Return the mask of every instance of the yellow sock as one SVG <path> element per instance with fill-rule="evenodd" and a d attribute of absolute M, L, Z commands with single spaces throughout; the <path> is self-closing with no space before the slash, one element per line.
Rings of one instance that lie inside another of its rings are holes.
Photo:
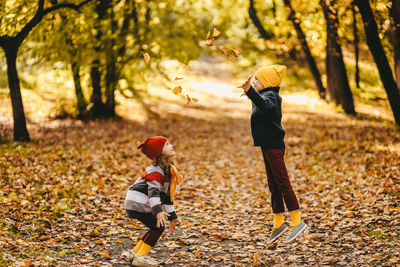
<path fill-rule="evenodd" d="M 278 228 L 282 226 L 284 222 L 284 217 L 283 213 L 278 213 L 274 214 L 274 216 L 273 222 L 274 222 L 273 228 Z"/>
<path fill-rule="evenodd" d="M 133 248 L 135 249 L 133 249 L 136 254 L 138 254 L 139 251 L 141 247 L 144 242 L 141 240 L 140 240 L 138 244 Z"/>
<path fill-rule="evenodd" d="M 143 257 L 141 256 L 147 255 L 152 247 L 147 244 L 143 242 L 143 243 L 140 248 L 137 254 L 138 257 Z"/>
<path fill-rule="evenodd" d="M 292 226 L 298 226 L 301 222 L 301 218 L 300 214 L 298 210 L 294 210 L 289 212 L 292 220 Z"/>

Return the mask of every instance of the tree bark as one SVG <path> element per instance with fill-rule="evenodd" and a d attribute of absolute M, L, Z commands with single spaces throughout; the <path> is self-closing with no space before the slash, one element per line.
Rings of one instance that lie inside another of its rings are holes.
<path fill-rule="evenodd" d="M 107 14 L 107 10 L 111 7 L 111 0 L 104 0 L 100 1 L 96 1 L 95 10 L 98 16 L 97 17 L 95 24 L 96 35 L 95 36 L 96 44 L 94 48 L 97 58 L 92 61 L 91 74 L 92 90 L 93 88 L 92 94 L 90 99 L 91 105 L 90 111 L 93 118 L 101 118 L 106 116 L 106 107 L 102 100 L 102 92 L 101 81 L 103 74 L 102 75 L 100 56 L 102 49 L 102 44 L 103 42 L 102 37 L 103 35 L 101 27 L 102 21 Z"/>
<path fill-rule="evenodd" d="M 10 96 L 12 104 L 14 126 L 13 135 L 14 140 L 17 141 L 29 142 L 30 140 L 29 134 L 26 125 L 26 121 L 23 104 L 22 100 L 20 87 L 20 83 L 16 67 L 16 63 L 18 48 L 19 48 L 16 43 L 16 39 L 10 37 L 5 39 L 6 43 L 2 45 L 3 50 L 4 50 L 7 62 L 7 66 L 8 82 L 10 90 Z"/>
<path fill-rule="evenodd" d="M 387 59 L 386 55 L 382 46 L 381 41 L 379 37 L 377 25 L 372 11 L 368 0 L 354 0 L 359 9 L 362 18 L 367 39 L 367 43 L 372 54 L 375 62 L 377 66 L 383 85 L 387 94 L 388 98 L 394 117 L 396 124 L 400 126 L 400 93 L 396 83 L 394 79 L 393 74 Z"/>
<path fill-rule="evenodd" d="M 349 85 L 347 74 L 343 58 L 342 51 L 337 31 L 339 23 L 336 8 L 336 0 L 321 0 L 320 3 L 323 9 L 326 21 L 327 33 L 326 62 L 328 92 L 337 105 L 341 105 L 343 108 L 346 114 L 354 115 L 355 113 L 353 98 Z"/>
<path fill-rule="evenodd" d="M 290 12 L 288 18 L 290 20 L 291 20 L 298 36 L 304 55 L 305 55 L 307 64 L 310 71 L 314 80 L 316 86 L 318 90 L 320 97 L 324 99 L 326 94 L 326 91 L 322 83 L 321 76 L 317 66 L 314 58 L 312 55 L 310 50 L 304 33 L 301 27 L 300 22 L 296 17 L 296 14 L 291 4 L 290 0 L 284 0 L 285 5 L 289 8 Z"/>
<path fill-rule="evenodd" d="M 394 53 L 395 73 L 395 80 L 396 78 L 397 87 L 400 88 L 400 0 L 392 0 L 390 1 L 389 2 L 389 13 L 391 22 L 392 32 L 392 41 Z"/>
<path fill-rule="evenodd" d="M 250 0 L 249 11 L 249 15 L 253 23 L 257 29 L 263 39 L 268 40 L 270 40 L 273 36 L 273 35 L 267 32 L 263 26 L 256 13 L 256 11 L 254 7 L 254 0 Z"/>
<path fill-rule="evenodd" d="M 79 62 L 78 62 L 74 60 L 71 64 L 71 66 L 73 77 L 75 89 L 75 93 L 77 98 L 77 100 L 78 118 L 84 118 L 86 114 L 86 110 L 87 104 L 82 90 L 80 74 L 80 67 Z"/>
<path fill-rule="evenodd" d="M 120 50 L 115 51 L 114 47 L 116 46 L 116 42 L 115 38 L 110 38 L 112 39 L 107 40 L 106 49 L 106 64 L 105 83 L 105 87 L 106 103 L 105 101 L 106 115 L 108 117 L 115 117 L 115 86 L 118 79 L 117 75 L 116 64 L 116 58 L 115 54 Z M 110 19 L 111 32 L 116 33 L 118 29 L 118 25 L 114 18 L 114 13 L 112 9 L 110 9 L 109 19 Z"/>
<path fill-rule="evenodd" d="M 102 101 L 101 77 L 101 73 L 99 69 L 100 67 L 100 61 L 99 59 L 95 59 L 92 63 L 91 72 L 90 72 L 92 87 L 93 91 L 90 100 L 91 106 L 90 110 L 91 114 L 92 117 L 96 118 L 100 118 L 104 116 L 104 105 Z"/>
<path fill-rule="evenodd" d="M 354 1 L 351 5 L 353 20 L 353 31 L 354 41 L 353 41 L 355 53 L 355 77 L 356 87 L 359 88 L 360 88 L 359 82 L 360 83 L 359 64 L 359 42 L 357 25 L 356 14 L 355 6 Z"/>

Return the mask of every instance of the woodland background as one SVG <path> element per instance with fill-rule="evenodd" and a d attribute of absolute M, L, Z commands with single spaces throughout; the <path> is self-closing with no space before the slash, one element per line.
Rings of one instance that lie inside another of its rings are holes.
<path fill-rule="evenodd" d="M 36 266 L 51 265 L 124 266 L 130 264 L 122 253 L 131 248 L 144 229 L 140 223 L 126 218 L 123 203 L 126 190 L 150 163 L 136 148 L 137 144 L 151 135 L 166 135 L 177 150 L 176 166 L 186 177 L 177 194 L 177 210 L 183 224 L 175 235 L 165 234 L 151 253 L 166 266 L 364 265 L 395 265 L 399 263 L 400 159 L 400 1 L 362 0 L 349 1 L 335 0 L 307 1 L 291 0 L 208 1 L 90 0 L 82 1 L 0 0 L 0 187 L 0 266 Z M 289 67 L 280 92 L 283 98 L 283 125 L 286 130 L 286 160 L 291 180 L 300 201 L 304 217 L 311 229 L 296 242 L 266 245 L 272 222 L 269 194 L 260 150 L 252 146 L 249 117 L 251 104 L 237 87 L 259 67 L 267 64 L 284 64 Z"/>

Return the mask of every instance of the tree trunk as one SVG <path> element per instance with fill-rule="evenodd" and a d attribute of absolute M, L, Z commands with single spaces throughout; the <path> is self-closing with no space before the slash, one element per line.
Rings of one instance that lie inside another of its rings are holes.
<path fill-rule="evenodd" d="M 77 98 L 77 100 L 78 118 L 84 118 L 86 114 L 86 109 L 87 105 L 82 89 L 80 75 L 80 66 L 78 62 L 73 60 L 71 64 L 71 66 L 73 77 L 75 89 L 75 93 Z"/>
<path fill-rule="evenodd" d="M 91 102 L 92 106 L 90 110 L 92 116 L 96 118 L 100 118 L 106 116 L 105 105 L 102 100 L 102 90 L 101 85 L 102 73 L 100 65 L 101 63 L 100 58 L 102 50 L 101 44 L 103 43 L 102 36 L 103 35 L 101 27 L 102 21 L 107 14 L 107 10 L 111 7 L 112 0 L 104 0 L 102 1 L 96 1 L 95 10 L 98 16 L 97 16 L 94 29 L 95 28 L 96 32 L 95 36 L 96 44 L 94 48 L 96 55 L 96 59 L 92 61 L 91 73 L 91 77 L 93 92 L 92 91 Z"/>
<path fill-rule="evenodd" d="M 263 26 L 256 13 L 256 11 L 254 7 L 254 0 L 250 0 L 249 11 L 249 15 L 253 23 L 257 29 L 263 39 L 268 40 L 269 40 L 273 37 L 272 34 L 268 33 Z"/>
<path fill-rule="evenodd" d="M 324 99 L 326 94 L 326 91 L 323 85 L 321 80 L 321 76 L 316 64 L 314 57 L 312 55 L 307 42 L 305 35 L 302 30 L 300 23 L 298 19 L 296 19 L 296 14 L 293 8 L 292 8 L 290 0 L 284 0 L 285 5 L 289 8 L 290 12 L 288 18 L 290 20 L 291 20 L 298 36 L 298 38 L 301 44 L 302 50 L 306 58 L 306 61 L 315 83 L 319 93 L 320 97 Z"/>
<path fill-rule="evenodd" d="M 114 50 L 116 43 L 115 38 L 110 38 L 112 39 L 107 40 L 106 49 L 106 61 L 107 67 L 106 65 L 105 82 L 105 88 L 106 102 L 105 104 L 107 117 L 115 117 L 115 85 L 118 79 L 116 76 L 116 58 L 115 53 L 118 52 Z M 114 14 L 112 10 L 110 10 L 110 18 L 111 32 L 115 33 L 117 30 L 117 23 L 114 19 Z"/>
<path fill-rule="evenodd" d="M 356 87 L 359 88 L 360 88 L 359 82 L 360 84 L 359 65 L 359 42 L 357 25 L 356 14 L 355 6 L 354 1 L 351 5 L 353 18 L 353 29 L 354 43 L 353 41 L 355 52 L 355 77 Z"/>
<path fill-rule="evenodd" d="M 99 59 L 95 59 L 92 63 L 91 72 L 90 71 L 92 87 L 93 90 L 90 101 L 92 106 L 91 107 L 90 112 L 91 110 L 91 115 L 95 118 L 100 118 L 104 116 L 104 105 L 102 101 L 101 78 L 101 73 L 99 69 L 100 61 Z"/>
<path fill-rule="evenodd" d="M 275 25 L 276 25 L 277 11 L 277 7 L 276 0 L 272 0 L 273 5 L 272 9 L 275 21 Z"/>
<path fill-rule="evenodd" d="M 338 104 L 342 106 L 346 114 L 354 115 L 355 113 L 353 98 L 352 93 L 350 89 L 347 75 L 338 34 L 337 31 L 339 23 L 337 15 L 335 0 L 321 0 L 320 3 L 323 9 L 326 21 L 327 31 L 326 65 L 327 78 L 328 92 L 337 105 Z"/>
<path fill-rule="evenodd" d="M 398 89 L 399 87 L 400 89 L 400 0 L 391 0 L 389 3 L 389 13 L 391 22 L 392 30 L 392 41 L 394 53 L 395 72 L 395 76 Z"/>
<path fill-rule="evenodd" d="M 106 102 L 105 104 L 106 114 L 107 117 L 114 117 L 115 115 L 115 87 L 117 78 L 116 75 L 116 69 L 114 57 L 111 55 L 108 63 L 107 64 L 107 69 L 105 77 Z"/>
<path fill-rule="evenodd" d="M 26 125 L 26 121 L 22 99 L 21 94 L 20 83 L 16 67 L 17 52 L 19 47 L 16 43 L 16 39 L 8 37 L 2 46 L 4 50 L 6 56 L 7 62 L 7 69 L 8 81 L 10 90 L 10 94 L 13 112 L 13 119 L 14 123 L 13 136 L 14 140 L 17 141 L 29 142 L 30 140 L 29 134 Z"/>
<path fill-rule="evenodd" d="M 394 117 L 396 124 L 400 126 L 400 93 L 396 83 L 393 76 L 392 71 L 389 64 L 380 40 L 379 38 L 377 26 L 369 2 L 365 0 L 356 0 L 355 2 L 359 9 L 360 14 L 361 14 L 366 34 L 367 39 L 367 43 L 372 54 L 378 69 L 382 82 L 387 94 L 388 98 Z"/>

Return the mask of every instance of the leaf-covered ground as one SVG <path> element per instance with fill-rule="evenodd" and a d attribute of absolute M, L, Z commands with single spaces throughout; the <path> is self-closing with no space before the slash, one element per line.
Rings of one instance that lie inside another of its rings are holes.
<path fill-rule="evenodd" d="M 0 145 L 0 265 L 125 266 L 130 262 L 121 253 L 131 248 L 145 229 L 139 221 L 127 219 L 123 206 L 126 190 L 143 171 L 149 161 L 136 148 L 137 144 L 148 136 L 165 134 L 174 145 L 177 152 L 176 165 L 186 179 L 179 187 L 176 207 L 182 223 L 178 231 L 172 235 L 165 233 L 150 254 L 167 266 L 332 265 L 339 266 L 355 265 L 394 266 L 400 261 L 400 134 L 389 122 L 365 115 L 355 118 L 333 112 L 331 107 L 322 102 L 297 94 L 282 93 L 284 98 L 284 115 L 283 124 L 286 129 L 286 161 L 291 180 L 300 201 L 304 220 L 309 224 L 309 231 L 292 244 L 278 242 L 272 245 L 266 243 L 272 223 L 269 195 L 261 152 L 252 146 L 249 121 L 250 104 L 247 99 L 237 97 L 241 93 L 222 89 L 213 93 L 210 87 L 208 92 L 200 92 L 199 103 L 186 105 L 186 101 L 181 99 L 173 101 L 154 100 L 149 106 L 161 118 L 155 119 L 147 116 L 144 110 L 132 101 L 119 107 L 124 119 L 83 123 L 76 121 L 52 121 L 30 126 L 32 143 L 5 143 Z"/>

